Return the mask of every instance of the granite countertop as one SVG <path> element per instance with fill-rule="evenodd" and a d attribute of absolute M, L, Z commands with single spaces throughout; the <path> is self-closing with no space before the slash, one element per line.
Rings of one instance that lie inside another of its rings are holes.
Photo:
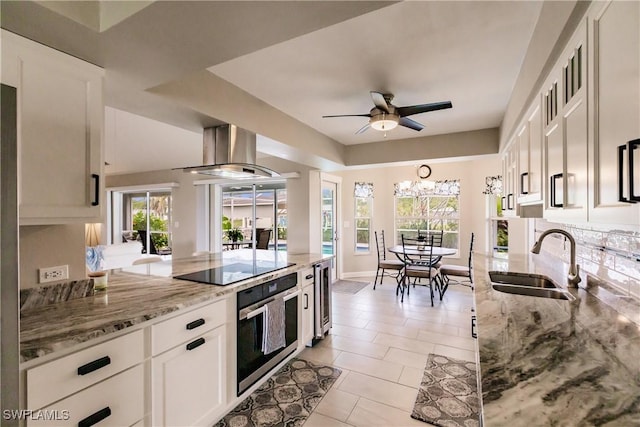
<path fill-rule="evenodd" d="M 637 302 L 610 297 L 606 304 L 601 297 L 609 291 L 599 289 L 583 272 L 581 286 L 589 285 L 589 289 L 566 289 L 566 265 L 547 256 L 531 255 L 513 258 L 508 261 L 477 256 L 474 265 L 476 312 L 484 426 L 570 425 L 575 426 L 608 425 L 613 426 L 640 425 L 640 309 Z M 544 274 L 575 297 L 574 301 L 567 301 L 503 293 L 492 289 L 488 275 L 489 270 L 497 270 Z"/>
<path fill-rule="evenodd" d="M 109 283 L 106 291 L 96 291 L 94 295 L 22 311 L 20 321 L 20 362 L 23 363 L 144 322 L 184 308 L 232 294 L 255 285 L 302 269 L 327 257 L 321 254 L 304 254 L 294 255 L 271 251 L 257 251 L 257 259 L 286 261 L 295 265 L 226 286 L 216 286 L 175 279 L 170 276 L 218 267 L 224 263 L 248 261 L 253 259 L 252 249 L 208 254 L 154 264 L 140 265 L 130 269 L 114 270 L 109 273 Z M 154 275 L 155 270 L 168 277 Z"/>

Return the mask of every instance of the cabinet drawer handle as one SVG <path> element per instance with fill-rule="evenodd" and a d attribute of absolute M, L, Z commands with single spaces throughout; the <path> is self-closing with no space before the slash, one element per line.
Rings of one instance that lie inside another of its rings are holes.
<path fill-rule="evenodd" d="M 79 367 L 78 367 L 77 371 L 78 375 L 85 375 L 92 372 L 104 367 L 110 364 L 111 360 L 109 356 L 106 356 L 88 363 Z"/>
<path fill-rule="evenodd" d="M 309 295 L 305 293 L 304 295 L 305 299 L 305 303 L 304 308 L 305 310 L 309 308 Z"/>
<path fill-rule="evenodd" d="M 100 175 L 96 174 L 92 174 L 91 176 L 94 181 L 95 186 L 94 189 L 95 193 L 94 195 L 94 199 L 91 204 L 93 206 L 97 206 L 99 205 L 100 193 Z"/>
<path fill-rule="evenodd" d="M 527 187 L 525 191 L 525 177 L 528 177 L 529 173 L 528 172 L 524 172 L 520 174 L 520 193 L 524 195 L 524 194 L 528 194 L 528 180 L 527 183 Z"/>
<path fill-rule="evenodd" d="M 78 422 L 78 427 L 88 427 L 92 426 L 105 419 L 111 415 L 111 410 L 108 406 L 104 408 L 85 418 Z"/>
<path fill-rule="evenodd" d="M 556 174 L 551 176 L 550 179 L 551 180 L 550 185 L 550 206 L 553 207 L 563 207 L 563 203 L 556 203 L 556 184 L 557 180 L 563 178 L 563 174 L 561 172 L 560 174 Z"/>
<path fill-rule="evenodd" d="M 188 344 L 187 343 L 186 348 L 189 352 L 190 351 L 204 344 L 205 343 L 205 339 L 203 338 L 199 338 Z"/>
<path fill-rule="evenodd" d="M 191 330 L 201 326 L 205 324 L 205 320 L 202 318 L 201 318 L 187 324 L 186 327 L 187 330 Z"/>
<path fill-rule="evenodd" d="M 312 274 L 307 274 L 309 275 L 305 276 L 305 279 L 308 280 L 313 278 L 315 276 Z"/>

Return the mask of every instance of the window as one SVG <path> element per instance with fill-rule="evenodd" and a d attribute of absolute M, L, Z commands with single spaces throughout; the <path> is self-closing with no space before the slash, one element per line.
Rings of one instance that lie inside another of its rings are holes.
<path fill-rule="evenodd" d="M 221 224 L 223 243 L 223 248 L 228 249 L 234 246 L 224 246 L 228 241 L 227 232 L 231 229 L 238 229 L 243 236 L 242 240 L 248 244 L 252 239 L 254 205 L 255 207 L 255 226 L 257 234 L 261 230 L 271 230 L 268 249 L 286 250 L 287 228 L 287 192 L 285 183 L 266 183 L 255 185 L 255 198 L 253 184 L 241 185 L 237 184 L 222 186 L 222 211 Z"/>
<path fill-rule="evenodd" d="M 112 198 L 113 214 L 110 225 L 110 233 L 113 233 L 111 241 L 115 243 L 137 240 L 141 242 L 143 247 L 142 253 L 166 255 L 171 254 L 171 212 L 172 208 L 171 201 L 171 191 L 156 191 L 114 192 Z"/>
<path fill-rule="evenodd" d="M 459 249 L 459 181 L 452 181 L 434 182 L 422 181 L 415 183 L 402 183 L 396 184 L 395 193 L 395 236 L 397 244 L 401 244 L 401 236 L 416 238 L 419 232 L 438 231 L 443 231 L 443 247 Z"/>
<path fill-rule="evenodd" d="M 371 231 L 373 196 L 373 183 L 368 183 L 356 182 L 354 188 L 354 212 L 355 234 L 354 239 L 355 245 L 354 250 L 356 254 L 365 254 L 370 252 L 371 244 Z"/>

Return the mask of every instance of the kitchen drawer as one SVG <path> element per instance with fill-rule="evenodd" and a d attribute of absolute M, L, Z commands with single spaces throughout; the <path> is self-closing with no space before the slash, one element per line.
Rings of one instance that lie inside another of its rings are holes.
<path fill-rule="evenodd" d="M 299 272 L 300 276 L 299 277 L 299 283 L 300 283 L 302 287 L 304 287 L 314 282 L 314 269 L 313 267 L 309 267 Z"/>
<path fill-rule="evenodd" d="M 197 309 L 196 309 L 159 323 L 152 326 L 152 355 L 155 356 L 167 350 L 192 339 L 212 329 L 225 323 L 226 313 L 226 300 L 222 300 Z"/>
<path fill-rule="evenodd" d="M 33 419 L 28 420 L 28 426 L 65 426 L 74 425 L 87 427 L 99 423 L 99 427 L 114 426 L 129 426 L 144 418 L 144 375 L 143 364 L 130 369 L 43 409 L 40 416 Z M 40 418 L 59 418 L 53 420 Z"/>
<path fill-rule="evenodd" d="M 27 407 L 33 410 L 38 409 L 78 391 L 143 361 L 144 357 L 144 350 L 143 331 L 140 330 L 100 344 L 99 344 L 47 363 L 27 370 Z"/>

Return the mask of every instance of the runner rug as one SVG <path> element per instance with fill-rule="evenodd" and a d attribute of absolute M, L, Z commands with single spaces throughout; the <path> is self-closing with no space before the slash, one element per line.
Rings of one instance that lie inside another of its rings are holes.
<path fill-rule="evenodd" d="M 300 426 L 304 423 L 314 409 L 339 376 L 342 371 L 329 366 L 319 365 L 302 359 L 294 358 L 279 370 L 260 387 L 215 425 L 215 427 L 237 427 Z"/>
<path fill-rule="evenodd" d="M 332 288 L 333 292 L 341 293 L 356 294 L 371 283 L 365 282 L 354 281 L 348 280 L 338 280 L 332 284 Z"/>
<path fill-rule="evenodd" d="M 440 427 L 476 427 L 480 425 L 479 420 L 480 415 L 477 388 L 476 363 L 451 358 L 435 354 L 429 354 L 423 377 L 411 417 Z"/>

